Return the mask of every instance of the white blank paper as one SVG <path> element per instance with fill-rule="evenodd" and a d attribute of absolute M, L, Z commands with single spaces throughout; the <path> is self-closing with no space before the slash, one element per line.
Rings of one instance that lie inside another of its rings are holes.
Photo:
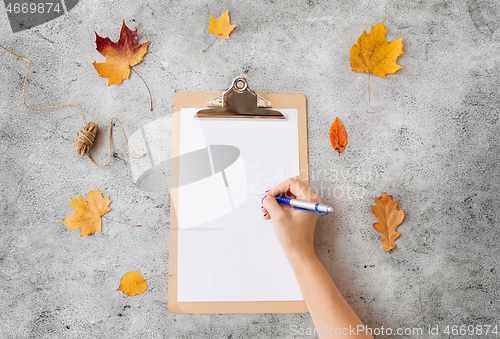
<path fill-rule="evenodd" d="M 194 183 L 199 188 L 182 192 L 183 187 L 179 187 L 179 199 L 177 209 L 179 229 L 178 236 L 178 302 L 278 301 L 303 300 L 296 279 L 276 237 L 271 221 L 264 220 L 260 211 L 261 201 L 257 196 L 292 176 L 299 175 L 299 154 L 297 110 L 293 109 L 279 110 L 286 116 L 286 120 L 258 119 L 193 119 L 199 108 L 181 109 L 180 136 L 180 155 L 213 145 L 231 145 L 240 149 L 240 157 L 231 170 L 224 170 L 225 180 L 229 186 L 221 189 L 221 171 L 210 178 Z M 214 215 L 210 211 L 219 202 L 225 205 L 223 215 Z M 188 228 L 182 226 L 191 222 L 190 214 L 196 215 L 196 226 Z M 215 182 L 219 186 L 214 190 L 209 186 Z M 228 208 L 227 198 L 231 204 Z"/>

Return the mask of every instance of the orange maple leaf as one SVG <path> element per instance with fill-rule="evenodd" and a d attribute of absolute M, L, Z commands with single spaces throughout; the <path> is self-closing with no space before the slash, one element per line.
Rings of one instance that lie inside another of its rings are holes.
<path fill-rule="evenodd" d="M 140 63 L 147 52 L 149 40 L 138 46 L 137 29 L 132 31 L 123 23 L 119 39 L 116 43 L 112 41 L 107 37 L 103 38 L 96 33 L 96 48 L 106 59 L 104 63 L 92 63 L 100 76 L 109 79 L 108 86 L 115 84 L 119 84 L 124 80 L 130 78 L 130 67 L 134 66 Z"/>
<path fill-rule="evenodd" d="M 75 214 L 67 215 L 65 221 L 61 222 L 67 226 L 68 230 L 73 229 L 81 229 L 81 233 L 80 237 L 93 235 L 95 231 L 101 232 L 102 228 L 102 216 L 112 210 L 109 206 L 111 202 L 108 195 L 102 198 L 100 190 L 95 191 L 90 191 L 86 196 L 88 200 L 87 202 L 81 195 L 79 198 L 71 199 L 72 203 L 69 207 L 73 208 L 76 212 Z"/>
<path fill-rule="evenodd" d="M 399 55 L 403 54 L 402 50 L 403 46 L 402 41 L 403 37 L 388 43 L 385 36 L 387 31 L 384 24 L 385 20 L 381 23 L 374 26 L 368 35 L 365 30 L 351 49 L 350 61 L 353 71 L 368 73 L 384 77 L 388 74 L 393 74 L 402 67 L 395 62 Z"/>
<path fill-rule="evenodd" d="M 341 121 L 337 117 L 332 124 L 329 131 L 330 141 L 333 147 L 339 154 L 343 152 L 347 144 L 347 134 L 345 129 Z"/>
<path fill-rule="evenodd" d="M 146 291 L 148 286 L 146 281 L 140 273 L 136 271 L 130 271 L 121 278 L 120 285 L 117 290 L 121 291 L 125 294 L 129 296 L 133 296 L 141 294 Z"/>
<path fill-rule="evenodd" d="M 368 35 L 365 30 L 351 49 L 350 56 L 350 63 L 353 71 L 377 75 L 385 78 L 387 74 L 393 74 L 402 67 L 396 63 L 397 58 L 404 52 L 402 50 L 403 46 L 402 41 L 403 37 L 389 42 L 385 39 L 387 30 L 384 25 L 385 19 L 382 23 L 373 26 Z"/>
<path fill-rule="evenodd" d="M 374 228 L 379 232 L 382 233 L 382 240 L 385 252 L 391 252 L 397 247 L 395 241 L 400 237 L 400 233 L 396 231 L 402 222 L 404 217 L 404 210 L 398 210 L 399 201 L 393 201 L 393 197 L 383 192 L 379 197 L 375 198 L 376 206 L 371 206 L 372 212 L 379 222 L 373 224 Z"/>
<path fill-rule="evenodd" d="M 206 29 L 212 34 L 220 38 L 225 39 L 229 39 L 229 36 L 234 29 L 235 29 L 236 25 L 231 25 L 228 10 L 227 8 L 226 10 L 220 17 L 216 19 L 210 13 L 209 28 Z"/>

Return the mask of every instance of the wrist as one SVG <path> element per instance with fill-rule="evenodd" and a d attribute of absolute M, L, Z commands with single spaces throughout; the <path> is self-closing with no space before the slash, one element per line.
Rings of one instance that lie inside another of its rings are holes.
<path fill-rule="evenodd" d="M 284 252 L 290 264 L 294 270 L 298 266 L 305 264 L 314 260 L 318 260 L 313 244 L 311 246 L 299 248 L 289 249 Z"/>

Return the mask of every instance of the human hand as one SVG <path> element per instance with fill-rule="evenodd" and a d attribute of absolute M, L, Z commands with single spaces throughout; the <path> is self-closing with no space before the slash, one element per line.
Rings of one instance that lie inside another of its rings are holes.
<path fill-rule="evenodd" d="M 310 254 L 315 254 L 314 245 L 314 235 L 318 214 L 296 209 L 290 206 L 282 205 L 278 204 L 274 197 L 279 196 L 285 196 L 301 200 L 310 201 L 318 203 L 322 203 L 321 199 L 311 188 L 306 181 L 298 176 L 287 180 L 266 192 L 266 197 L 262 202 L 263 206 L 261 210 L 264 214 L 264 219 L 272 221 L 276 234 L 286 256 L 288 257 L 293 254 L 305 255 Z"/>

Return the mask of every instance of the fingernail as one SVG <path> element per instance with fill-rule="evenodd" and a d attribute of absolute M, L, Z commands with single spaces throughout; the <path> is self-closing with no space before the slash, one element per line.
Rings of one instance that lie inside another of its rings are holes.
<path fill-rule="evenodd" d="M 266 213 L 262 216 L 264 217 L 268 214 Z"/>
<path fill-rule="evenodd" d="M 260 207 L 263 208 L 263 206 Z"/>
<path fill-rule="evenodd" d="M 266 190 L 267 193 L 269 190 Z"/>

